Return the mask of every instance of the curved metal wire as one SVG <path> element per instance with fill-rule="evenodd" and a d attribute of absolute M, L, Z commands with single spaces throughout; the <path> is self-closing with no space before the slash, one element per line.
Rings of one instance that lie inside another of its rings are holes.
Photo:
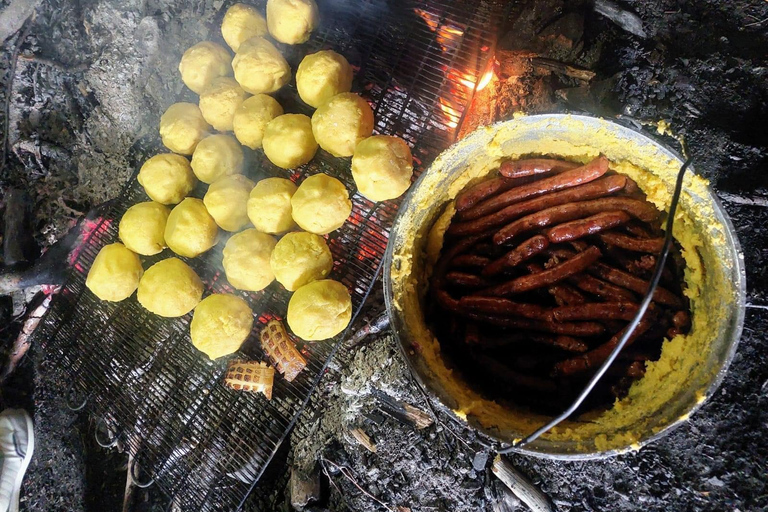
<path fill-rule="evenodd" d="M 573 403 L 559 415 L 520 441 L 506 448 L 496 451 L 500 454 L 506 454 L 533 441 L 549 430 L 565 420 L 578 409 L 600 380 L 625 346 L 652 302 L 653 294 L 659 283 L 664 266 L 671 247 L 673 236 L 672 231 L 676 209 L 678 204 L 685 172 L 693 160 L 689 157 L 682 166 L 678 173 L 666 223 L 666 230 L 664 244 L 658 260 L 648 289 L 635 316 L 629 324 L 623 335 L 609 356 Z"/>

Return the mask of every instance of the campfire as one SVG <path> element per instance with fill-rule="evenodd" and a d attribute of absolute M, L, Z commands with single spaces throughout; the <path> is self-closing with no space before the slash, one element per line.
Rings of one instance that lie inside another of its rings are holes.
<path fill-rule="evenodd" d="M 175 323 L 148 313 L 134 298 L 113 304 L 97 300 L 85 287 L 86 278 L 101 247 L 118 240 L 118 222 L 128 207 L 147 198 L 135 175 L 146 159 L 164 150 L 156 133 L 160 115 L 171 102 L 198 102 L 198 96 L 182 87 L 176 67 L 185 48 L 208 38 L 224 44 L 216 29 L 231 2 L 222 6 L 182 7 L 174 29 L 165 14 L 122 12 L 115 6 L 88 7 L 80 29 L 66 40 L 94 46 L 85 53 L 67 52 L 45 34 L 58 17 L 77 19 L 73 10 L 51 16 L 51 6 L 38 7 L 38 17 L 22 18 L 6 42 L 10 79 L 7 85 L 2 177 L 3 253 L 0 293 L 14 298 L 0 304 L 0 314 L 9 327 L 0 331 L 10 354 L 2 375 L 12 386 L 31 387 L 30 371 L 56 384 L 65 403 L 96 430 L 96 443 L 113 448 L 110 456 L 127 458 L 127 492 L 105 500 L 135 511 L 142 500 L 181 510 L 269 510 L 288 502 L 297 510 L 485 510 L 512 510 L 521 499 L 534 510 L 551 510 L 551 503 L 569 507 L 620 508 L 622 490 L 609 491 L 610 498 L 583 498 L 585 491 L 557 487 L 561 475 L 575 475 L 573 467 L 525 457 L 493 457 L 501 445 L 447 410 L 415 378 L 389 329 L 380 280 L 401 199 L 373 202 L 358 192 L 346 161 L 321 150 L 310 162 L 288 172 L 275 167 L 261 150 L 245 150 L 249 178 L 286 177 L 297 183 L 318 172 L 335 176 L 350 190 L 351 212 L 343 227 L 325 237 L 334 261 L 330 276 L 350 292 L 354 321 L 345 333 L 327 342 L 301 341 L 287 331 L 304 365 L 288 378 L 265 371 L 268 359 L 253 332 L 232 366 L 202 358 L 189 341 L 189 318 Z M 417 2 L 401 4 L 370 0 L 360 6 L 318 1 L 321 23 L 306 44 L 278 45 L 294 72 L 305 55 L 329 48 L 347 57 L 355 72 L 352 91 L 366 100 L 374 112 L 374 133 L 400 137 L 411 148 L 415 181 L 443 151 L 477 130 L 522 114 L 576 111 L 611 117 L 646 112 L 647 121 L 669 120 L 675 129 L 707 118 L 696 98 L 652 107 L 640 103 L 638 89 L 656 87 L 672 64 L 663 57 L 667 47 L 653 43 L 661 18 L 678 20 L 680 14 L 602 1 L 576 6 L 554 1 L 509 2 Z M 270 322 L 284 322 L 291 294 L 276 284 L 259 292 L 237 292 L 221 266 L 223 244 L 191 264 L 203 280 L 206 294 L 239 294 L 253 308 L 256 334 Z M 312 113 L 291 82 L 274 94 L 287 113 Z M 28 503 L 45 508 L 41 463 L 32 462 Z M 602 465 L 585 469 L 587 484 L 600 486 Z M 41 454 L 47 449 L 45 417 L 39 417 Z M 760 7 L 750 13 L 750 31 L 761 28 Z M 707 144 L 700 132 L 691 131 L 695 152 Z M 122 17 L 136 24 L 119 31 L 112 23 Z M 755 163 L 755 154 L 745 150 L 737 164 Z M 144 270 L 167 255 L 144 258 Z M 436 325 L 449 316 L 443 311 L 429 319 Z M 49 110 L 60 103 L 63 115 Z M 617 393 L 624 397 L 631 380 Z M 251 384 L 249 371 L 261 379 Z"/>

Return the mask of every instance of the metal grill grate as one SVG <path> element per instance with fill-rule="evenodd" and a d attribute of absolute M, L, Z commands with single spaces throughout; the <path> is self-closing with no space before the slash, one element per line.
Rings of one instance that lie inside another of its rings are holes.
<path fill-rule="evenodd" d="M 101 419 L 136 455 L 137 462 L 183 510 L 232 510 L 240 507 L 284 439 L 318 381 L 337 341 L 306 343 L 301 347 L 309 366 L 290 384 L 277 375 L 271 402 L 261 395 L 237 392 L 221 385 L 226 362 L 211 362 L 190 345 L 188 330 L 191 314 L 179 319 L 163 319 L 147 312 L 132 298 L 117 304 L 101 302 L 84 288 L 85 275 L 100 248 L 117 240 L 117 221 L 128 207 L 147 198 L 134 178 L 106 213 L 82 248 L 64 286 L 35 335 L 66 374 L 77 392 L 88 397 L 88 412 Z M 362 2 L 330 1 L 319 3 L 323 23 L 314 37 L 304 46 L 283 48 L 294 70 L 304 55 L 327 47 L 343 53 L 358 70 L 353 87 L 375 107 L 376 132 L 404 137 L 413 150 L 416 174 L 452 142 L 463 111 L 472 94 L 472 86 L 486 65 L 501 8 L 494 2 L 427 2 L 366 0 Z M 378 275 L 398 201 L 372 203 L 354 193 L 351 219 L 339 230 L 330 235 L 328 242 L 336 262 L 331 276 L 349 287 L 356 315 Z M 189 262 L 206 284 L 208 292 L 233 292 L 248 300 L 258 317 L 252 334 L 236 357 L 263 360 L 257 332 L 272 317 L 282 318 L 290 294 L 276 283 L 259 293 L 238 292 L 229 286 L 220 270 L 222 243 L 204 255 Z M 321 150 L 313 161 L 291 174 L 294 181 L 322 171 L 338 178 L 353 191 L 349 159 L 335 158 Z M 260 153 L 247 151 L 248 177 L 286 176 Z M 299 101 L 294 87 L 285 87 L 277 96 L 287 112 L 311 113 L 311 109 Z M 143 258 L 145 268 L 170 255 L 168 250 L 158 256 Z"/>

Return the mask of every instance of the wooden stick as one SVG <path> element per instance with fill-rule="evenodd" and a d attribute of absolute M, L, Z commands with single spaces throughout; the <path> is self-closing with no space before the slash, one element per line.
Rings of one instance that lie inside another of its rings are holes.
<path fill-rule="evenodd" d="M 368 435 L 360 428 L 354 428 L 349 431 L 353 438 L 361 445 L 365 448 L 372 453 L 377 453 L 377 448 Z"/>
<path fill-rule="evenodd" d="M 556 60 L 540 57 L 535 57 L 531 60 L 535 70 L 543 70 L 560 74 L 583 81 L 589 82 L 596 76 L 595 72 L 585 69 L 572 66 Z"/>
<path fill-rule="evenodd" d="M 394 398 L 382 391 L 374 389 L 372 393 L 376 399 L 381 411 L 404 424 L 408 425 L 420 430 L 433 424 L 433 418 L 425 412 L 411 405 L 398 400 Z"/>
<path fill-rule="evenodd" d="M 514 468 L 507 458 L 497 454 L 493 462 L 492 472 L 522 501 L 534 512 L 554 512 L 554 508 L 550 499 L 527 479 L 524 475 Z"/>

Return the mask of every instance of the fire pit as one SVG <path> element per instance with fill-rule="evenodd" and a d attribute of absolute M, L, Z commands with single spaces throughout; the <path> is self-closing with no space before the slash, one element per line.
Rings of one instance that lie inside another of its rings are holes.
<path fill-rule="evenodd" d="M 410 2 L 375 0 L 361 2 L 319 1 L 323 22 L 306 49 L 331 48 L 345 55 L 355 68 L 355 87 L 377 109 L 378 132 L 399 134 L 413 147 L 417 174 L 456 139 L 517 113 L 583 111 L 612 118 L 619 114 L 627 125 L 686 136 L 698 172 L 709 179 L 736 224 L 751 274 L 744 337 L 720 391 L 678 429 L 639 451 L 588 463 L 512 455 L 509 459 L 552 498 L 559 509 L 758 509 L 765 506 L 762 463 L 766 457 L 764 400 L 768 375 L 761 333 L 765 331 L 765 185 L 763 178 L 767 144 L 759 122 L 765 111 L 765 2 L 748 0 L 728 4 L 683 1 L 569 3 L 552 0 L 517 2 Z M 51 299 L 57 287 L 45 287 L 32 302 L 20 292 L 0 300 L 0 339 L 14 356 L 3 392 L 4 406 L 25 406 L 34 414 L 39 443 L 23 489 L 22 508 L 119 509 L 125 482 L 127 459 L 138 484 L 156 484 L 127 494 L 124 510 L 236 508 L 251 489 L 243 510 L 283 510 L 289 495 L 300 499 L 306 481 L 322 487 L 307 510 L 508 510 L 520 507 L 489 473 L 492 458 L 477 440 L 482 433 L 438 409 L 435 419 L 390 336 L 360 338 L 382 328 L 375 314 L 383 301 L 376 285 L 349 338 L 320 378 L 324 350 L 316 350 L 297 396 L 284 400 L 276 422 L 248 410 L 241 426 L 232 416 L 252 400 L 216 390 L 218 368 L 196 363 L 205 378 L 196 380 L 186 365 L 195 353 L 182 350 L 186 334 L 139 316 L 135 323 L 120 317 L 135 311 L 128 305 L 90 315 L 63 306 L 93 307 L 70 289 Z M 46 252 L 36 264 L 0 278 L 0 290 L 59 282 L 63 272 L 80 282 L 97 247 L 114 237 L 115 223 L 134 191 L 109 204 L 144 161 L 158 150 L 156 130 L 161 112 L 174 101 L 198 101 L 180 83 L 177 68 L 183 50 L 202 39 L 216 39 L 223 14 L 233 2 L 175 0 L 167 4 L 97 0 L 85 3 L 8 0 L 0 12 L 3 28 L 2 112 L 4 151 L 0 180 L 3 243 L 10 243 L 19 232 L 31 234 Z M 355 228 L 333 240 L 335 256 L 354 246 L 336 269 L 340 275 L 354 267 L 375 281 L 397 207 L 372 207 L 358 196 L 355 200 Z M 15 206 L 9 188 L 28 190 L 30 208 L 23 223 L 13 225 Z M 253 178 L 275 172 L 259 155 L 249 155 Z M 73 409 L 85 404 L 81 413 L 68 412 L 61 397 L 72 382 L 68 400 Z M 63 236 L 76 220 L 90 210 L 78 233 Z M 358 306 L 367 291 L 348 282 Z M 211 289 L 226 289 L 211 266 Z M 316 376 L 320 382 L 304 410 L 300 410 Z M 279 101 L 291 105 L 294 89 L 286 88 Z M 138 339 L 154 326 L 162 339 Z M 294 68 L 305 49 L 287 54 Z M 95 445 L 93 429 L 101 444 L 118 447 L 106 452 Z M 14 251 L 3 251 L 4 264 L 14 261 Z M 174 389 L 198 393 L 177 399 Z M 38 317 L 56 301 L 47 320 Z M 41 326 L 31 341 L 29 334 L 39 321 Z M 86 386 L 86 371 L 96 376 Z"/>

